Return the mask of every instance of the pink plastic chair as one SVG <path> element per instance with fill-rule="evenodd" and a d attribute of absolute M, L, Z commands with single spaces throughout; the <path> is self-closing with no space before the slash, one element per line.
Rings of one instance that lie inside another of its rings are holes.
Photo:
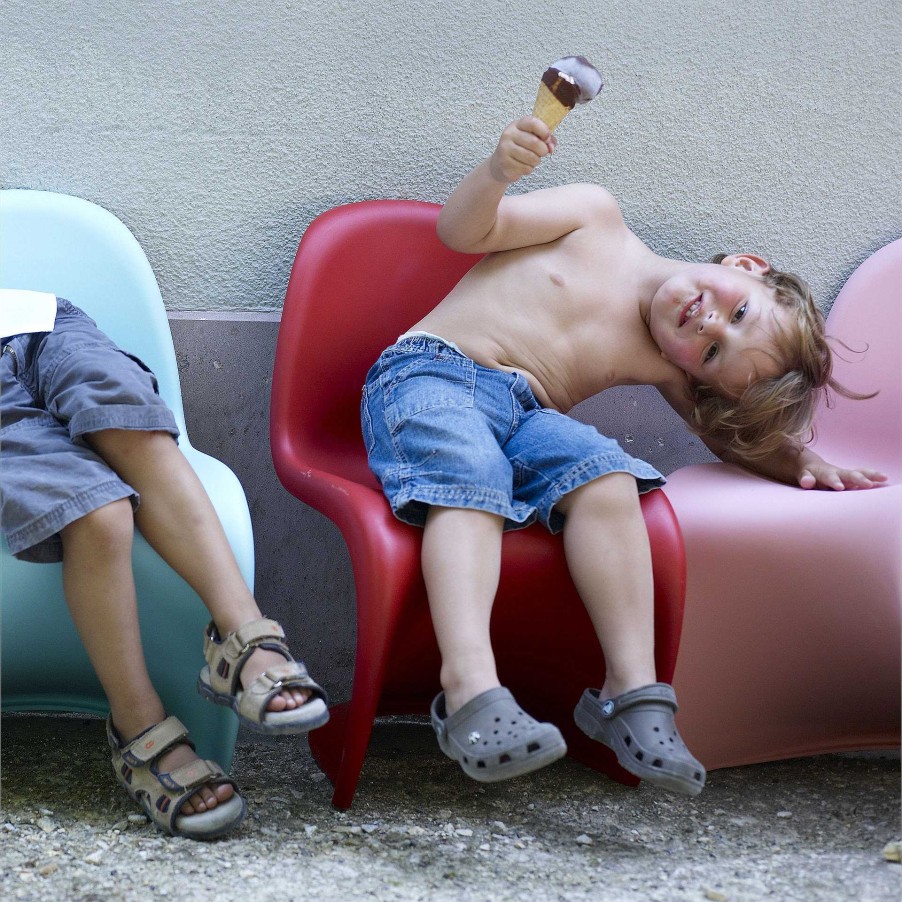
<path fill-rule="evenodd" d="M 372 201 L 335 208 L 318 217 L 303 236 L 290 277 L 276 351 L 271 410 L 272 453 L 279 478 L 288 491 L 335 521 L 348 545 L 357 590 L 357 654 L 351 702 L 332 707 L 330 723 L 309 735 L 316 761 L 335 785 L 333 805 L 346 809 L 352 802 L 376 715 L 426 713 L 438 687 L 439 660 L 420 570 L 421 531 L 396 520 L 367 465 L 359 420 L 360 393 L 367 371 L 384 348 L 435 305 L 479 258 L 448 251 L 435 236 L 438 206 L 412 201 Z M 571 756 L 632 786 L 639 782 L 618 766 L 612 754 L 577 731 L 571 713 L 585 686 L 600 686 L 605 665 L 590 622 L 567 573 L 560 537 L 552 537 L 539 526 L 505 536 L 501 580 L 493 617 L 493 637 L 501 678 L 536 718 L 554 721 L 564 733 Z M 643 495 L 643 511 L 651 538 L 656 589 L 656 661 L 659 680 L 671 680 L 679 640 L 685 574 L 682 545 L 677 525 L 663 492 Z"/>
<path fill-rule="evenodd" d="M 708 769 L 835 751 L 898 746 L 900 739 L 900 550 L 902 546 L 902 369 L 902 239 L 877 252 L 857 269 L 836 299 L 828 319 L 828 333 L 861 353 L 853 354 L 836 345 L 835 375 L 843 385 L 863 393 L 880 389 L 876 398 L 859 402 L 837 397 L 835 408 L 824 408 L 818 415 L 816 451 L 832 463 L 880 468 L 892 479 L 890 487 L 841 493 L 803 490 L 759 478 L 730 465 L 709 464 L 686 467 L 671 475 L 665 490 L 677 514 L 686 545 L 688 575 L 686 609 L 675 687 L 681 704 L 679 725 L 685 741 Z"/>

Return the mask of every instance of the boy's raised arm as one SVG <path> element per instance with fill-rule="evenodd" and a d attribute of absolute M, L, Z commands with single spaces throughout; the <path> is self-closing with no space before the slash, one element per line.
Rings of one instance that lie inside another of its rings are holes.
<path fill-rule="evenodd" d="M 556 141 L 547 126 L 539 119 L 529 116 L 512 123 L 505 129 L 493 154 L 473 169 L 450 195 L 440 214 L 437 230 L 440 240 L 454 250 L 466 253 L 488 253 L 549 242 L 573 231 L 602 209 L 620 214 L 615 200 L 601 186 L 571 185 L 539 190 L 512 197 L 504 197 L 508 186 L 533 171 L 543 158 L 553 151 Z"/>

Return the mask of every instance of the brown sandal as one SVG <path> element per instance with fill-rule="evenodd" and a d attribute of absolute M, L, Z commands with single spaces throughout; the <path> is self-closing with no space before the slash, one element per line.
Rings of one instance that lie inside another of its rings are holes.
<path fill-rule="evenodd" d="M 231 707 L 237 714 L 241 723 L 254 731 L 269 734 L 303 733 L 327 723 L 329 717 L 326 692 L 309 676 L 304 663 L 295 661 L 285 643 L 282 627 L 275 621 L 266 618 L 251 621 L 222 639 L 212 621 L 205 632 L 204 654 L 208 663 L 199 674 L 197 689 L 201 695 L 217 704 Z M 258 648 L 276 651 L 286 659 L 285 663 L 271 667 L 262 673 L 244 690 L 240 684 L 240 672 L 251 654 Z M 266 709 L 270 700 L 283 690 L 289 688 L 307 689 L 312 695 L 301 707 L 277 712 Z"/>
<path fill-rule="evenodd" d="M 210 760 L 198 759 L 168 772 L 159 772 L 155 764 L 158 758 L 177 745 L 186 744 L 193 748 L 184 725 L 175 716 L 170 716 L 123 745 L 110 717 L 106 718 L 107 736 L 112 752 L 112 762 L 117 780 L 133 800 L 139 803 L 157 828 L 170 834 L 195 839 L 211 839 L 221 836 L 239 825 L 245 817 L 246 809 L 245 800 L 237 793 L 237 786 L 216 763 Z M 235 787 L 235 794 L 229 799 L 204 812 L 180 814 L 182 804 L 202 786 L 222 785 L 226 783 Z"/>

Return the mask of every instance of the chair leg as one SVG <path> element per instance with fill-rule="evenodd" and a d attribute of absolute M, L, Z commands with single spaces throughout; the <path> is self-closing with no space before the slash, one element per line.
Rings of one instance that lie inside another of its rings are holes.
<path fill-rule="evenodd" d="M 387 578 L 379 579 L 354 573 L 358 587 L 357 612 L 357 645 L 351 703 L 338 706 L 330 715 L 330 722 L 310 734 L 310 744 L 315 758 L 334 785 L 333 806 L 342 810 L 349 808 L 353 800 L 371 735 L 386 677 L 389 651 L 401 611 L 410 600 L 410 577 L 397 584 Z"/>
<path fill-rule="evenodd" d="M 344 811 L 351 806 L 355 794 L 377 712 L 384 679 L 387 640 L 381 649 L 359 643 L 351 703 L 336 706 L 330 710 L 330 722 L 309 734 L 310 747 L 315 760 L 333 784 L 334 790 L 332 801 L 334 807 Z"/>

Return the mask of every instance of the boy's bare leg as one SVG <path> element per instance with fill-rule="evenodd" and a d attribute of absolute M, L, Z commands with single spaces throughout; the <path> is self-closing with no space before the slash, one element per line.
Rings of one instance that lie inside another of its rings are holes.
<path fill-rule="evenodd" d="M 564 543 L 569 569 L 575 585 L 587 608 L 605 655 L 606 677 L 600 694 L 603 700 L 656 681 L 654 657 L 654 601 L 650 546 L 634 477 L 624 473 L 612 473 L 581 486 L 559 502 L 558 509 L 565 514 Z"/>
<path fill-rule="evenodd" d="M 123 741 L 128 741 L 165 718 L 164 708 L 148 676 L 140 638 L 135 588 L 132 573 L 132 540 L 134 525 L 131 502 L 124 499 L 104 506 L 68 525 L 61 532 L 64 550 L 63 578 L 66 601 L 79 634 L 109 702 L 113 724 Z M 182 805 L 181 812 L 187 815 L 207 810 L 233 796 L 233 787 L 225 785 L 203 787 Z M 170 771 L 198 757 L 188 745 L 180 745 L 160 758 L 162 771 Z"/>
<path fill-rule="evenodd" d="M 224 636 L 247 622 L 262 617 L 259 607 L 244 581 L 216 512 L 202 484 L 169 433 L 110 429 L 85 436 L 91 446 L 117 474 L 141 494 L 141 502 L 134 516 L 138 527 L 151 546 L 196 591 L 209 610 L 220 634 Z M 245 687 L 268 667 L 285 662 L 281 654 L 258 648 L 249 658 L 241 673 L 241 682 Z M 285 689 L 269 702 L 268 710 L 279 711 L 301 707 L 310 697 L 309 689 Z"/>
<path fill-rule="evenodd" d="M 428 513 L 422 548 L 422 564 L 432 618 L 442 659 L 441 683 L 445 692 L 446 710 L 449 715 L 478 694 L 500 685 L 490 642 L 489 628 L 491 611 L 499 581 L 503 518 L 483 511 L 432 506 Z"/>

